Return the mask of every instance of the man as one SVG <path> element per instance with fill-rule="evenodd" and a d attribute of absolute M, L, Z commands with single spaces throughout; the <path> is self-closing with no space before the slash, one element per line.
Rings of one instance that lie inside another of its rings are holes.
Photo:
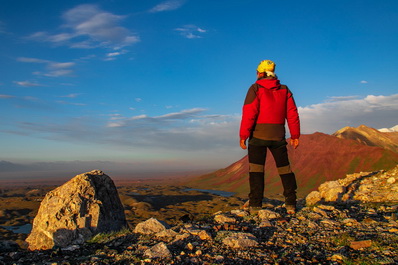
<path fill-rule="evenodd" d="M 295 214 L 296 208 L 296 192 L 297 186 L 295 176 L 290 167 L 286 145 L 285 132 L 285 120 L 287 122 L 291 136 L 290 144 L 295 148 L 299 146 L 300 128 L 300 123 L 297 108 L 291 92 L 287 86 L 281 84 L 274 72 L 275 70 L 275 63 L 269 60 L 261 61 L 257 69 L 257 80 L 249 89 L 244 103 L 240 131 L 240 145 L 242 149 L 247 149 L 246 141 L 249 137 L 248 147 L 250 192 L 249 197 L 249 206 L 251 211 L 255 212 L 261 209 L 264 190 L 264 167 L 266 159 L 267 149 L 269 149 L 273 156 L 283 185 L 285 201 L 285 207 L 288 214 Z"/>

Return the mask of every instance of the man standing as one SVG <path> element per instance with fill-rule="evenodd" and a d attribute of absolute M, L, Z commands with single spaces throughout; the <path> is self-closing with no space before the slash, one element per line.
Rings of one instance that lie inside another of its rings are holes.
<path fill-rule="evenodd" d="M 275 68 L 275 63 L 269 60 L 261 61 L 257 69 L 257 80 L 248 90 L 244 104 L 240 130 L 240 145 L 242 149 L 247 149 L 246 141 L 249 137 L 248 147 L 250 192 L 249 197 L 249 206 L 251 210 L 255 212 L 261 209 L 264 190 L 264 168 L 266 159 L 267 149 L 269 149 L 273 156 L 283 185 L 285 201 L 285 207 L 288 214 L 295 214 L 296 208 L 296 192 L 297 186 L 295 176 L 290 167 L 286 145 L 285 132 L 285 120 L 287 122 L 291 136 L 290 144 L 295 148 L 299 146 L 300 128 L 300 123 L 297 108 L 291 92 L 287 86 L 281 84 L 274 72 Z"/>

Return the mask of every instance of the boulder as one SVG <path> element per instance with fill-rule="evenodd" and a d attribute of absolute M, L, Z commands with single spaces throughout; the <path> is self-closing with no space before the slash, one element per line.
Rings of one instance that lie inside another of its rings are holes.
<path fill-rule="evenodd" d="M 98 170 L 94 170 L 76 176 L 61 186 L 47 193 L 41 204 L 33 223 L 32 231 L 26 240 L 29 245 L 29 250 L 39 250 L 50 249 L 55 246 L 62 247 L 66 247 L 73 244 L 81 244 L 95 234 L 120 230 L 127 225 L 123 207 L 114 183 L 109 176 Z"/>

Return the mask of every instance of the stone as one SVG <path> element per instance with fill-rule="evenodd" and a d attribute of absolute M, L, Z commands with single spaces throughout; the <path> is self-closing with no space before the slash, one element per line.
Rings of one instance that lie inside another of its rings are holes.
<path fill-rule="evenodd" d="M 151 234 L 158 233 L 165 230 L 169 229 L 169 226 L 153 217 L 149 219 L 136 225 L 135 230 L 134 228 L 134 233 L 147 234 Z"/>
<path fill-rule="evenodd" d="M 387 179 L 387 183 L 390 184 L 394 184 L 396 181 L 397 180 L 393 177 L 391 177 Z"/>
<path fill-rule="evenodd" d="M 325 211 L 318 207 L 314 207 L 313 210 L 314 212 L 319 214 L 323 216 L 324 217 L 328 218 L 328 215 Z"/>
<path fill-rule="evenodd" d="M 271 227 L 272 227 L 272 225 L 270 221 L 265 219 L 266 220 L 262 220 L 259 225 L 260 228 Z"/>
<path fill-rule="evenodd" d="M 177 236 L 178 234 L 178 233 L 171 229 L 165 229 L 167 230 L 163 230 L 157 233 L 156 234 L 155 236 L 159 238 L 173 238 Z"/>
<path fill-rule="evenodd" d="M 321 201 L 322 199 L 322 197 L 319 191 L 313 191 L 307 195 L 305 201 L 306 199 L 306 205 L 309 206 L 315 205 Z"/>
<path fill-rule="evenodd" d="M 224 214 L 217 214 L 216 216 L 215 214 L 214 220 L 218 223 L 222 223 L 220 224 L 227 223 L 235 223 L 236 221 L 236 219 L 232 217 L 230 217 Z"/>
<path fill-rule="evenodd" d="M 364 248 L 371 247 L 372 243 L 372 241 L 370 240 L 364 240 L 362 241 L 354 241 L 350 243 L 350 247 L 355 250 L 358 250 Z"/>
<path fill-rule="evenodd" d="M 249 216 L 249 213 L 247 211 L 243 210 L 233 210 L 232 209 L 231 214 L 235 215 L 239 217 L 242 217 Z"/>
<path fill-rule="evenodd" d="M 337 181 L 329 181 L 320 185 L 318 189 L 323 199 L 327 202 L 333 202 L 338 201 L 339 197 L 342 196 L 345 190 L 343 186 Z"/>
<path fill-rule="evenodd" d="M 75 244 L 82 244 L 86 240 L 99 233 L 103 233 L 120 230 L 127 226 L 124 210 L 114 183 L 109 176 L 98 170 L 94 170 L 76 176 L 61 186 L 47 193 L 41 204 L 33 223 L 32 231 L 26 240 L 29 245 L 29 250 L 39 250 L 50 249 L 55 246 L 64 247 Z"/>
<path fill-rule="evenodd" d="M 167 247 L 167 246 L 164 242 L 160 242 L 144 252 L 144 256 L 146 256 L 149 258 L 168 258 L 173 256 Z"/>
<path fill-rule="evenodd" d="M 231 233 L 228 237 L 224 238 L 222 242 L 226 245 L 232 248 L 247 248 L 254 247 L 258 246 L 257 238 L 253 235 L 249 233 Z"/>
<path fill-rule="evenodd" d="M 260 219 L 265 219 L 267 220 L 272 219 L 281 218 L 281 215 L 280 214 L 270 210 L 265 209 L 258 211 L 258 215 Z"/>

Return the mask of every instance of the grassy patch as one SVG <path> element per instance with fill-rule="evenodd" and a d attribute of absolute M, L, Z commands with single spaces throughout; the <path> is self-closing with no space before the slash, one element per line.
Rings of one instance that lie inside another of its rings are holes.
<path fill-rule="evenodd" d="M 349 235 L 349 233 L 345 232 L 341 234 L 340 234 L 337 236 L 332 238 L 332 243 L 336 245 L 337 246 L 349 246 L 350 244 L 350 242 L 355 241 L 355 238 Z"/>
<path fill-rule="evenodd" d="M 107 233 L 100 233 L 91 238 L 92 239 L 87 240 L 87 243 L 93 244 L 98 243 L 105 243 L 110 241 L 118 237 L 120 237 L 128 235 L 132 233 L 129 228 L 126 227 L 122 229 L 123 230 Z"/>

